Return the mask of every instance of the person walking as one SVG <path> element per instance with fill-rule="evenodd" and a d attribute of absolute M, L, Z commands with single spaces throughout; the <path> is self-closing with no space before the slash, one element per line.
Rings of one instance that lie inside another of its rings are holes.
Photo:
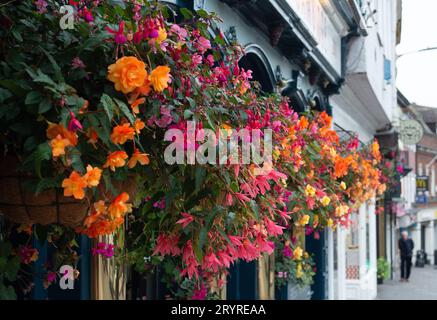
<path fill-rule="evenodd" d="M 401 282 L 405 282 L 404 281 L 408 282 L 410 277 L 412 262 L 412 258 L 413 254 L 414 244 L 413 240 L 409 238 L 408 233 L 407 231 L 403 231 L 401 234 L 401 238 L 399 241 L 398 245 L 400 253 L 401 259 Z"/>

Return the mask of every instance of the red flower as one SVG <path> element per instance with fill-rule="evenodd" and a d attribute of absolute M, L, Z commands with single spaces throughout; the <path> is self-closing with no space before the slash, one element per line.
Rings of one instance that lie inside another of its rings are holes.
<path fill-rule="evenodd" d="M 187 213 L 181 213 L 181 214 L 184 218 L 181 219 L 176 222 L 177 224 L 181 224 L 182 226 L 182 228 L 184 228 L 194 220 L 194 217 L 191 215 Z"/>
<path fill-rule="evenodd" d="M 120 21 L 119 23 L 118 30 L 114 30 L 108 27 L 105 27 L 105 30 L 110 33 L 115 35 L 114 37 L 114 41 L 118 44 L 124 44 L 127 40 L 124 34 L 124 21 Z"/>
<path fill-rule="evenodd" d="M 170 235 L 160 234 L 157 238 L 157 243 L 154 250 L 153 255 L 161 254 L 162 256 L 169 255 L 175 256 L 179 255 L 181 251 L 179 247 L 177 245 L 179 240 L 179 236 L 177 235 Z"/>

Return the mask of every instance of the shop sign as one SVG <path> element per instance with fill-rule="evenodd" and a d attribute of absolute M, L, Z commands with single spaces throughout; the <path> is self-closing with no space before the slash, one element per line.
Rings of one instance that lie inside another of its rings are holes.
<path fill-rule="evenodd" d="M 416 144 L 422 139 L 423 135 L 423 128 L 421 124 L 417 121 L 415 120 L 405 120 L 400 122 L 399 132 L 401 141 L 405 144 L 408 145 L 414 145 Z"/>
<path fill-rule="evenodd" d="M 424 192 L 429 190 L 428 184 L 429 186 L 429 177 L 427 176 L 417 176 L 416 179 L 416 192 Z"/>

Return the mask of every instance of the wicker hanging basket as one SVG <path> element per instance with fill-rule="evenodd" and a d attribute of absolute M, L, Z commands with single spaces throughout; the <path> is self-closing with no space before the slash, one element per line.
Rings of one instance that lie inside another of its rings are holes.
<path fill-rule="evenodd" d="M 17 159 L 12 157 L 8 157 L 0 160 L 0 214 L 4 215 L 8 220 L 16 223 L 45 225 L 55 223 L 61 224 L 73 228 L 80 226 L 87 215 L 90 207 L 88 200 L 77 200 L 72 197 L 63 197 L 63 190 L 60 188 L 47 190 L 36 195 L 25 190 L 23 184 L 30 177 L 15 171 Z M 134 196 L 136 191 L 136 186 L 132 178 L 128 180 L 113 184 L 116 189 L 125 191 L 129 193 L 131 200 Z M 104 193 L 105 197 L 111 200 L 116 196 L 106 190 Z"/>

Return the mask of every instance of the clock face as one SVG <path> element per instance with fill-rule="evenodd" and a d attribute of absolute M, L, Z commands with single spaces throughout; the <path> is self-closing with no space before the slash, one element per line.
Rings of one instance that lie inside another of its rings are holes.
<path fill-rule="evenodd" d="M 401 122 L 400 127 L 400 138 L 402 142 L 408 145 L 412 145 L 416 144 L 422 139 L 423 135 L 423 130 L 422 126 L 418 121 L 412 120 L 406 120 Z"/>

